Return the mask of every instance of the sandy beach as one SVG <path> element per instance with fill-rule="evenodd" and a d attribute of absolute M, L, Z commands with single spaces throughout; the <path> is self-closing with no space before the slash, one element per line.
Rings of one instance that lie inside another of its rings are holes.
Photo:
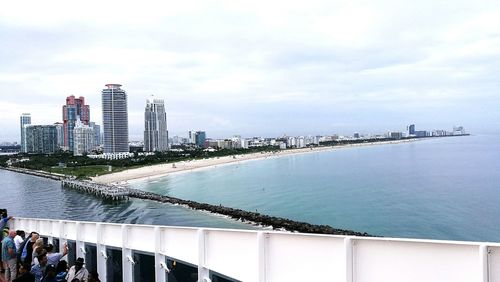
<path fill-rule="evenodd" d="M 370 142 L 364 143 L 322 147 L 306 148 L 282 150 L 275 152 L 263 152 L 230 156 L 193 160 L 147 166 L 104 175 L 91 178 L 95 182 L 108 184 L 141 179 L 146 178 L 155 178 L 164 176 L 169 174 L 216 167 L 222 165 L 234 164 L 246 161 L 256 160 L 279 157 L 297 154 L 335 150 L 355 147 L 394 144 L 410 142 L 416 141 L 418 139 L 407 139 L 403 140 L 376 142 Z"/>

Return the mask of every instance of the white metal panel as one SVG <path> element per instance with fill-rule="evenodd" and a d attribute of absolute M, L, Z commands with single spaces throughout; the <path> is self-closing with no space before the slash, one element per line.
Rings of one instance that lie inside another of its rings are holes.
<path fill-rule="evenodd" d="M 33 219 L 28 219 L 24 221 L 23 222 L 22 224 L 25 228 L 25 230 L 30 230 L 27 232 L 35 231 L 39 233 L 39 223 L 40 221 Z"/>
<path fill-rule="evenodd" d="M 152 226 L 130 225 L 134 227 L 128 230 L 128 236 L 127 247 L 131 249 L 139 250 L 154 253 L 155 251 L 155 242 L 154 237 L 155 239 L 154 227 Z"/>
<path fill-rule="evenodd" d="M 127 255 L 131 255 L 131 248 L 142 251 L 155 252 L 155 267 L 162 267 L 163 255 L 171 257 L 194 264 L 200 263 L 199 272 L 206 278 L 210 269 L 228 276 L 245 281 L 323 281 L 374 282 L 385 281 L 411 282 L 415 281 L 446 282 L 477 281 L 500 282 L 500 243 L 484 243 L 353 237 L 284 233 L 269 231 L 242 231 L 222 229 L 210 229 L 132 225 L 17 218 L 10 223 L 10 227 L 27 231 L 36 231 L 45 236 L 59 238 L 62 245 L 65 238 L 75 240 L 83 246 L 85 242 L 93 243 L 98 241 L 98 270 L 105 275 L 107 271 L 105 260 L 105 246 L 121 248 L 124 255 L 124 280 L 131 281 L 131 262 Z"/>
<path fill-rule="evenodd" d="M 314 236 L 294 234 L 290 234 L 270 233 L 266 250 L 267 264 L 266 277 L 266 281 L 345 281 L 345 260 L 344 237 L 322 236 Z"/>
<path fill-rule="evenodd" d="M 59 235 L 60 227 L 59 221 L 53 220 L 51 222 L 51 233 L 53 237 L 58 237 L 60 234 Z"/>
<path fill-rule="evenodd" d="M 489 271 L 489 282 L 500 282 L 500 247 L 489 247 L 489 263 L 488 267 Z"/>
<path fill-rule="evenodd" d="M 72 221 L 64 221 L 63 224 L 63 231 L 65 238 L 67 238 L 69 240 L 76 240 L 77 238 L 76 222 Z"/>
<path fill-rule="evenodd" d="M 242 281 L 258 281 L 258 255 L 257 234 L 246 232 L 229 232 L 221 230 L 220 231 L 210 230 L 205 234 L 205 247 L 206 257 L 205 263 L 207 268 L 224 274 Z"/>
<path fill-rule="evenodd" d="M 357 239 L 354 244 L 354 282 L 385 282 L 389 281 L 408 282 L 444 282 L 448 281 L 453 282 L 462 282 L 480 281 L 482 276 L 481 267 L 481 262 L 479 252 L 479 246 L 475 245 L 449 244 L 444 244 L 428 242 L 418 242 L 398 241 L 367 239 Z"/>
<path fill-rule="evenodd" d="M 101 231 L 101 244 L 114 247 L 118 247 L 121 248 L 122 246 L 122 230 L 121 225 L 115 224 L 102 224 Z"/>
<path fill-rule="evenodd" d="M 161 233 L 162 246 L 161 251 L 164 255 L 188 262 L 196 265 L 198 261 L 198 237 L 196 229 L 170 228 L 164 228 Z"/>
<path fill-rule="evenodd" d="M 79 227 L 80 236 L 79 239 L 86 242 L 93 243 L 95 244 L 97 241 L 97 237 L 96 224 L 94 223 L 86 222 L 82 222 Z"/>
<path fill-rule="evenodd" d="M 51 236 L 52 234 L 52 225 L 50 221 L 46 220 L 41 220 L 39 224 L 34 224 L 38 226 L 37 229 L 39 234 L 43 234 L 45 236 Z"/>
<path fill-rule="evenodd" d="M 28 223 L 29 222 L 28 219 L 20 218 L 16 218 L 13 220 L 9 221 L 9 227 L 16 230 L 23 230 L 29 232 L 34 231 L 30 229 Z"/>

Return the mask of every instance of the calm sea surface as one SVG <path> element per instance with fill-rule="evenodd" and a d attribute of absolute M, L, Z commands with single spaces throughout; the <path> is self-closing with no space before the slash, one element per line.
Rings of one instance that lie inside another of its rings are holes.
<path fill-rule="evenodd" d="M 130 183 L 131 187 L 180 198 L 239 208 L 316 224 L 327 224 L 335 227 L 355 230 L 383 236 L 500 242 L 500 136 L 470 136 L 429 139 L 408 143 L 346 148 L 331 151 L 303 154 L 223 166 L 186 173 L 181 173 L 152 180 L 135 181 Z"/>
<path fill-rule="evenodd" d="M 192 210 L 182 207 L 135 199 L 118 204 L 102 200 L 92 196 L 72 190 L 61 188 L 60 182 L 38 177 L 0 170 L 0 208 L 7 208 L 10 215 L 24 217 L 93 221 L 123 223 L 151 224 L 177 226 L 219 227 L 241 229 L 251 229 L 256 227 L 204 212 Z"/>
<path fill-rule="evenodd" d="M 134 188 L 196 201 L 224 205 L 307 222 L 366 232 L 382 236 L 500 242 L 500 136 L 471 136 L 433 139 L 400 144 L 345 148 L 331 151 L 310 153 L 222 166 L 186 173 L 181 173 L 151 180 L 132 181 L 129 185 Z M 191 210 L 181 207 L 140 200 L 134 200 L 120 204 L 112 204 L 71 190 L 61 189 L 59 182 L 0 170 L 0 207 L 7 207 L 11 214 L 19 216 L 97 221 L 233 228 L 255 228 L 248 225 L 205 213 Z"/>

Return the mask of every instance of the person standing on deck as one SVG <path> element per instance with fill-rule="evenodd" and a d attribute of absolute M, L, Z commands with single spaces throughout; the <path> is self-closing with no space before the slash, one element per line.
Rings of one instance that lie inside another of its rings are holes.
<path fill-rule="evenodd" d="M 43 277 L 45 276 L 45 272 L 47 264 L 47 254 L 45 250 L 42 250 L 42 253 L 38 255 L 37 259 L 39 263 L 33 266 L 32 267 L 30 272 L 35 276 L 35 282 L 41 282 Z"/>
<path fill-rule="evenodd" d="M 57 266 L 62 257 L 63 257 L 68 254 L 68 247 L 67 243 L 65 243 L 63 248 L 63 252 L 58 253 L 54 253 L 53 250 L 54 250 L 54 246 L 52 244 L 48 244 L 46 247 L 48 264 L 56 265 Z"/>
<path fill-rule="evenodd" d="M 16 232 L 14 230 L 10 230 L 8 236 L 2 240 L 2 260 L 4 264 L 5 270 L 5 277 L 6 281 L 11 281 L 16 278 L 17 274 L 17 261 L 15 245 L 13 239 L 16 235 Z"/>
<path fill-rule="evenodd" d="M 66 277 L 67 281 L 71 281 L 76 278 L 77 279 L 82 282 L 87 282 L 88 280 L 89 274 L 88 270 L 84 267 L 84 259 L 80 257 L 75 261 L 75 265 L 71 267 Z"/>
<path fill-rule="evenodd" d="M 5 210 L 1 210 L 0 229 L 0 248 L 1 250 L 2 243 L 1 243 L 4 238 L 4 229 L 6 226 L 8 221 L 13 218 L 12 216 L 8 216 L 7 214 L 7 210 L 3 209 Z M 0 268 L 2 273 L 5 271 L 3 261 L 0 256 Z"/>

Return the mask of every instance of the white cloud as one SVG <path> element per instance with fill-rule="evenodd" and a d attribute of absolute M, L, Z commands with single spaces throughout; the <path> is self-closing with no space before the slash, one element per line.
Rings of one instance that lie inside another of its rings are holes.
<path fill-rule="evenodd" d="M 34 120 L 45 123 L 61 120 L 60 109 L 67 95 L 85 96 L 91 107 L 91 118 L 100 123 L 100 91 L 107 82 L 121 83 L 129 95 L 130 133 L 140 137 L 142 129 L 142 113 L 146 97 L 153 94 L 166 100 L 172 134 L 181 133 L 193 128 L 227 135 L 264 132 L 280 134 L 284 130 L 315 134 L 307 130 L 330 129 L 333 123 L 357 131 L 376 116 L 385 126 L 398 125 L 406 115 L 417 123 L 425 120 L 423 109 L 441 108 L 443 120 L 471 120 L 471 127 L 482 125 L 498 126 L 491 113 L 499 102 L 496 73 L 500 70 L 500 3 L 488 0 L 480 5 L 471 1 L 455 1 L 452 5 L 430 1 L 409 2 L 371 1 L 210 1 L 145 1 L 140 3 L 124 1 L 91 1 L 81 2 L 57 1 L 5 2 L 0 10 L 0 96 L 2 138 L 17 139 L 18 115 L 22 112 L 32 112 Z M 467 109 L 467 114 L 460 113 L 458 109 Z"/>

